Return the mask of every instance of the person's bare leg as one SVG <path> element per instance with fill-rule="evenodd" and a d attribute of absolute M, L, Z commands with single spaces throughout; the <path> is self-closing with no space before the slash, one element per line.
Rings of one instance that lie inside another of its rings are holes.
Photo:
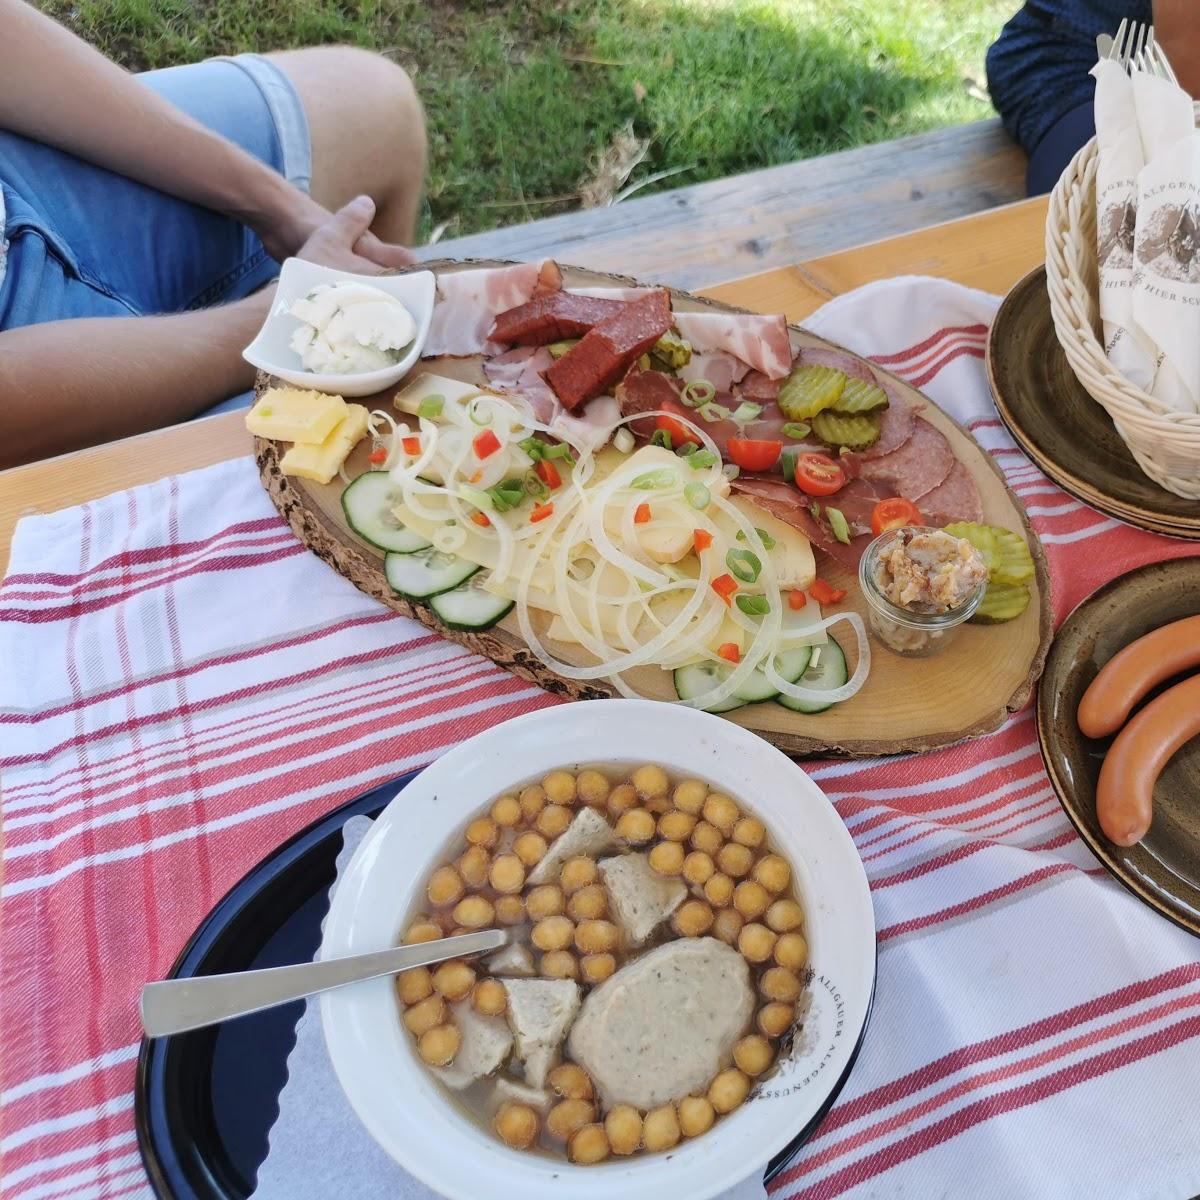
<path fill-rule="evenodd" d="M 372 231 L 384 241 L 412 245 L 426 166 L 426 140 L 423 110 L 415 89 L 405 70 L 384 57 L 358 48 L 337 46 L 284 51 L 267 55 L 292 79 L 307 113 L 312 145 L 312 197 L 333 212 L 359 194 L 369 195 L 378 207 Z"/>

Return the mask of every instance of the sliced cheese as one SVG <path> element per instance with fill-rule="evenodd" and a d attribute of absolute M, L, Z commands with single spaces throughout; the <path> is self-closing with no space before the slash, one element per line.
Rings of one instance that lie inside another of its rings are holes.
<path fill-rule="evenodd" d="M 322 483 L 330 483 L 356 444 L 367 433 L 368 411 L 363 405 L 349 405 L 347 414 L 319 445 L 296 443 L 284 454 L 280 465 L 284 474 L 307 478 Z"/>
<path fill-rule="evenodd" d="M 290 388 L 271 388 L 264 393 L 246 415 L 246 428 L 254 435 L 264 438 L 320 445 L 348 414 L 348 406 L 341 396 L 323 394 L 315 391 Z"/>
<path fill-rule="evenodd" d="M 781 590 L 807 589 L 816 578 L 816 564 L 810 542 L 802 533 L 754 504 L 752 498 L 745 496 L 734 496 L 731 501 L 749 522 L 769 535 L 776 543 L 769 552 Z M 736 540 L 737 530 L 731 521 L 719 514 L 716 518 L 718 524 L 731 540 Z"/>
<path fill-rule="evenodd" d="M 490 390 L 471 383 L 432 374 L 424 374 L 417 377 L 396 395 L 393 402 L 397 410 L 415 416 L 422 401 L 431 397 L 439 396 L 447 403 L 468 399 Z"/>

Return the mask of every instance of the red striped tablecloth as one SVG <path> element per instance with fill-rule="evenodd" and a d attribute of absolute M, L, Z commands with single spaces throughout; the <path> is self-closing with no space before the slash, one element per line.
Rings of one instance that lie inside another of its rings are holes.
<path fill-rule="evenodd" d="M 132 1128 L 139 985 L 164 974 L 191 931 L 224 891 L 274 846 L 329 809 L 506 718 L 556 700 L 370 601 L 302 548 L 270 508 L 248 457 L 20 523 L 0 601 L 0 768 L 3 772 L 4 877 L 0 915 L 0 1188 L 6 1200 L 82 1200 L 149 1195 Z M 1189 1197 L 1200 1191 L 1200 944 L 1139 904 L 1106 876 L 1068 826 L 1048 785 L 1028 707 L 990 737 L 919 757 L 810 765 L 851 830 L 872 881 L 879 934 L 879 978 L 874 1016 L 856 1070 L 829 1117 L 772 1190 L 777 1200 L 847 1196 Z M 1127 528 L 1084 507 L 1049 483 L 1010 442 L 989 402 L 980 358 L 996 299 L 939 280 L 897 279 L 835 300 L 808 323 L 924 387 L 994 454 L 1029 510 L 1051 562 L 1056 618 L 1117 573 L 1196 548 Z"/>

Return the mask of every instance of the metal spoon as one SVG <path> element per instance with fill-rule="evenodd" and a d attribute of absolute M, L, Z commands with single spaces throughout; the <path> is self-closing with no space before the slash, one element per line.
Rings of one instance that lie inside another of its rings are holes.
<path fill-rule="evenodd" d="M 448 960 L 498 949 L 511 941 L 511 930 L 488 930 L 366 954 L 260 970 L 151 983 L 143 987 L 140 1008 L 144 1032 L 149 1038 L 184 1032 L 287 1003 L 334 988 Z"/>

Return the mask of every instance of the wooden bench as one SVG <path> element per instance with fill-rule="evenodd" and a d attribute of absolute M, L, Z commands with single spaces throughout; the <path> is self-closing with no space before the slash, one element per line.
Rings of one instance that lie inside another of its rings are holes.
<path fill-rule="evenodd" d="M 745 274 L 786 265 L 1012 202 L 1024 196 L 1025 155 L 1004 133 L 997 119 L 944 129 L 629 200 L 607 207 L 573 212 L 435 244 L 419 250 L 422 258 L 467 257 L 527 260 L 542 257 L 693 289 Z"/>

